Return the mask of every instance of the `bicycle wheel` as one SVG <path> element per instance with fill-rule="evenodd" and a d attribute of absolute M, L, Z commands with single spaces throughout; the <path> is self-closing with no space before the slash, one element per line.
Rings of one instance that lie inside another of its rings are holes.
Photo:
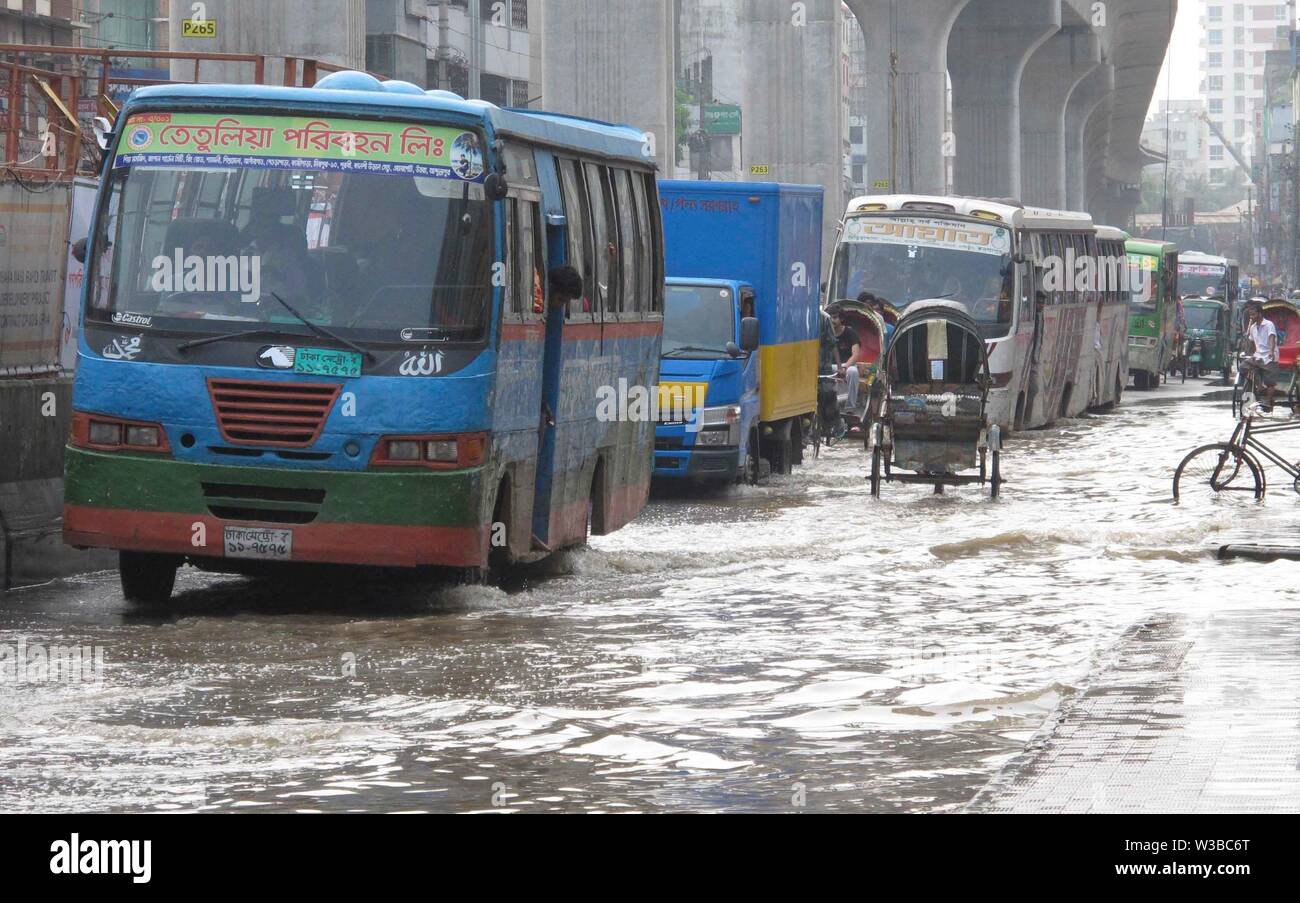
<path fill-rule="evenodd" d="M 1241 447 L 1225 443 L 1217 443 L 1198 448 L 1187 455 L 1176 469 L 1173 485 L 1173 494 L 1176 501 L 1187 499 L 1226 497 L 1234 496 L 1258 500 L 1263 498 L 1265 485 L 1261 468 Z"/>

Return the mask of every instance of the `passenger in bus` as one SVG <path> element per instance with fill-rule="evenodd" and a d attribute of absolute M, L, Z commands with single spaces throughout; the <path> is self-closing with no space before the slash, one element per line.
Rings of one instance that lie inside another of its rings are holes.
<path fill-rule="evenodd" d="M 241 232 L 242 253 L 258 255 L 263 294 L 268 300 L 273 292 L 295 306 L 310 300 L 310 283 L 305 231 L 283 220 L 294 214 L 294 192 L 290 189 L 268 189 L 257 189 L 254 195 L 249 222 Z"/>
<path fill-rule="evenodd" d="M 581 276 L 573 266 L 561 265 L 551 269 L 548 274 L 548 283 L 550 294 L 550 310 L 555 311 L 566 311 L 569 303 L 583 298 L 583 281 Z"/>

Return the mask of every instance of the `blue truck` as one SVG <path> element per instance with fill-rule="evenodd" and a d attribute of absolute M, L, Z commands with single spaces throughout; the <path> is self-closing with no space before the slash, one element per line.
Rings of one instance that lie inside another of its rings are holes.
<path fill-rule="evenodd" d="M 656 435 L 654 478 L 724 483 L 757 478 L 762 472 L 787 473 L 801 461 L 804 439 L 815 412 L 817 397 L 820 268 L 823 190 L 820 186 L 666 180 L 659 183 L 667 280 L 659 395 L 661 416 Z"/>

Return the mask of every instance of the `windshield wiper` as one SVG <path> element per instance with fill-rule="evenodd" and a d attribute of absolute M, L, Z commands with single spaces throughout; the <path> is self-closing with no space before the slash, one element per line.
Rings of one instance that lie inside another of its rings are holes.
<path fill-rule="evenodd" d="M 724 355 L 728 353 L 725 349 L 709 348 L 693 346 L 682 346 L 664 353 L 660 356 L 664 358 L 685 352 L 694 353 L 714 353 Z"/>
<path fill-rule="evenodd" d="M 266 328 L 235 333 L 226 333 L 185 342 L 177 346 L 177 351 L 184 352 L 192 348 L 229 340 L 258 336 L 262 335 L 307 338 L 300 334 L 289 333 L 287 334 L 282 331 Z"/>
<path fill-rule="evenodd" d="M 376 356 L 371 352 L 340 336 L 312 322 L 300 313 L 276 293 L 272 291 L 270 293 L 286 310 L 319 336 L 333 340 L 342 344 L 372 361 L 377 360 Z"/>

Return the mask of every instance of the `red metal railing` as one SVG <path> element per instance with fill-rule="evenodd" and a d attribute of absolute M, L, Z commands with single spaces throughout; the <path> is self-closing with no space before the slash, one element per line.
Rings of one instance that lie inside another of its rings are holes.
<path fill-rule="evenodd" d="M 305 57 L 269 57 L 265 55 L 63 47 L 43 45 L 0 44 L 0 101 L 6 105 L 0 116 L 0 143 L 4 157 L 0 171 L 12 170 L 30 178 L 69 178 L 80 169 L 93 173 L 98 154 L 80 103 L 93 96 L 83 90 L 90 81 L 96 85 L 93 98 L 97 112 L 116 114 L 110 99 L 113 87 L 200 81 L 204 63 L 247 66 L 236 82 L 266 85 L 269 60 L 283 61 L 282 83 L 286 86 L 312 86 L 322 72 L 341 71 L 345 67 Z M 132 60 L 172 63 L 182 61 L 193 62 L 192 78 L 153 79 L 112 75 L 113 66 Z M 40 127 L 42 119 L 48 128 L 44 133 Z"/>

